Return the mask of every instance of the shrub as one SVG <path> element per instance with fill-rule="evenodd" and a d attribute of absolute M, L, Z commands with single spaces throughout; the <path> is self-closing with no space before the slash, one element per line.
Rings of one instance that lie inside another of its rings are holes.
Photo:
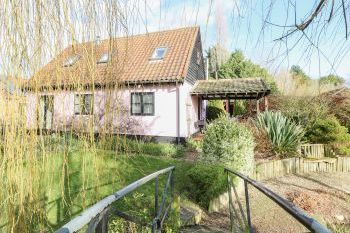
<path fill-rule="evenodd" d="M 219 100 L 210 100 L 212 101 L 208 101 L 208 103 L 206 113 L 206 118 L 208 122 L 210 122 L 216 119 L 222 115 L 225 114 L 225 110 L 224 108 L 223 101 Z"/>
<path fill-rule="evenodd" d="M 228 166 L 233 169 L 242 171 L 247 172 L 252 168 L 254 156 L 254 141 L 253 136 L 249 129 L 242 125 L 224 116 L 220 117 L 207 126 L 203 140 L 203 157 L 206 161 L 213 162 L 218 162 Z"/>
<path fill-rule="evenodd" d="M 297 150 L 304 135 L 304 129 L 287 118 L 287 117 L 283 116 L 281 112 L 272 112 L 266 111 L 266 112 L 259 114 L 255 122 L 256 127 L 261 130 L 265 131 L 269 139 L 272 144 L 274 152 L 281 156 L 285 156 L 288 153 L 295 153 Z"/>
<path fill-rule="evenodd" d="M 238 116 L 243 115 L 247 113 L 248 105 L 247 100 L 235 100 L 234 103 L 234 116 Z"/>
<path fill-rule="evenodd" d="M 347 145 L 341 145 L 335 148 L 336 153 L 340 155 L 346 156 L 350 156 L 350 146 L 349 144 Z"/>
<path fill-rule="evenodd" d="M 227 186 L 226 181 L 227 179 L 224 172 L 224 167 L 219 165 L 204 164 L 200 163 L 191 167 L 186 173 L 186 182 L 183 182 L 183 190 L 187 191 L 190 198 L 204 208 L 209 208 L 209 201 L 217 197 L 225 191 Z"/>
<path fill-rule="evenodd" d="M 186 141 L 186 147 L 191 151 L 195 151 L 199 153 L 203 152 L 202 151 L 202 141 L 201 139 L 195 140 L 192 138 L 188 138 Z"/>
<path fill-rule="evenodd" d="M 307 131 L 305 135 L 308 140 L 313 143 L 327 143 L 348 142 L 350 139 L 350 135 L 349 135 L 346 127 L 345 126 L 341 126 L 339 122 L 336 118 L 332 116 L 333 117 L 328 117 L 324 119 L 317 119 L 315 123 L 307 129 Z"/>
<path fill-rule="evenodd" d="M 312 97 L 308 97 L 302 96 L 304 97 L 282 96 L 273 96 L 270 100 L 270 108 L 274 111 L 279 111 L 285 116 L 297 124 L 301 125 L 305 128 L 314 123 L 318 119 L 327 117 L 329 111 L 329 107 L 328 103 L 325 99 Z"/>

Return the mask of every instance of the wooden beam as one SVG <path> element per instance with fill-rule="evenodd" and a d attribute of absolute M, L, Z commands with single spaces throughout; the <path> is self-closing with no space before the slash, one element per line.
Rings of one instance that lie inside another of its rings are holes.
<path fill-rule="evenodd" d="M 260 103 L 259 105 L 260 100 L 258 98 L 256 101 L 256 104 L 257 116 L 260 112 Z"/>
<path fill-rule="evenodd" d="M 232 115 L 234 118 L 235 113 L 234 115 L 235 103 L 235 99 L 233 99 L 232 109 L 233 113 Z"/>
<path fill-rule="evenodd" d="M 203 103 L 202 101 L 203 101 L 201 96 L 198 96 L 198 110 L 197 108 L 198 113 L 197 118 L 198 116 L 198 120 L 203 120 L 201 119 L 202 113 L 201 115 L 202 111 L 202 107 Z"/>
<path fill-rule="evenodd" d="M 264 110 L 267 111 L 269 110 L 269 106 L 268 97 L 266 96 L 264 96 L 264 103 L 265 107 Z"/>
<path fill-rule="evenodd" d="M 226 112 L 229 113 L 229 100 L 230 99 L 226 98 Z"/>

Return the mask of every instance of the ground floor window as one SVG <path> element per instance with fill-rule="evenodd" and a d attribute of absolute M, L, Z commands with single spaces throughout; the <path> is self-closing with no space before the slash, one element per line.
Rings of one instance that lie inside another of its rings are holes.
<path fill-rule="evenodd" d="M 93 95 L 91 94 L 76 94 L 74 100 L 74 111 L 76 115 L 92 115 L 93 113 Z"/>
<path fill-rule="evenodd" d="M 154 115 L 154 93 L 152 92 L 134 92 L 136 93 L 131 93 L 131 115 L 143 115 L 147 116 Z"/>

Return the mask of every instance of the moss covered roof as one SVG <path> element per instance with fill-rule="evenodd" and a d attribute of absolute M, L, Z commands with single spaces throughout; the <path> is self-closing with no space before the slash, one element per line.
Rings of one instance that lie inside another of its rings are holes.
<path fill-rule="evenodd" d="M 200 95 L 204 99 L 223 99 L 227 98 L 238 99 L 258 99 L 266 95 L 270 94 L 271 90 L 267 83 L 263 79 L 259 78 L 237 78 L 235 79 L 229 79 L 207 80 L 198 80 L 193 88 L 191 92 L 192 95 Z"/>

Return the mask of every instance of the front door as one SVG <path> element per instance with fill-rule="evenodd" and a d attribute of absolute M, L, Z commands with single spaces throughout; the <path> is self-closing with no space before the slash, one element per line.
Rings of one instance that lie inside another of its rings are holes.
<path fill-rule="evenodd" d="M 52 129 L 53 121 L 54 106 L 53 105 L 54 101 L 53 100 L 54 96 L 52 95 L 44 95 L 40 97 L 39 104 L 39 127 L 42 129 Z"/>

